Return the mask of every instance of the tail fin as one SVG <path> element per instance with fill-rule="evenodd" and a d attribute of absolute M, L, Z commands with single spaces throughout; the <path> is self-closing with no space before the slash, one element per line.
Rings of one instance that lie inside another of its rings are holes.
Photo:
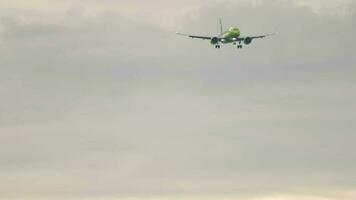
<path fill-rule="evenodd" d="M 222 20 L 223 19 L 219 18 L 220 28 L 220 33 L 224 32 L 223 31 L 223 27 Z"/>

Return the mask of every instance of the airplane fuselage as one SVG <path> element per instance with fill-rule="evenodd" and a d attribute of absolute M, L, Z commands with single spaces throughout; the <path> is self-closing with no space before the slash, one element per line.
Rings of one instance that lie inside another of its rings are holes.
<path fill-rule="evenodd" d="M 220 41 L 222 43 L 229 43 L 236 42 L 236 41 L 240 36 L 241 33 L 239 29 L 235 27 L 231 27 L 226 31 L 224 32 L 219 35 Z"/>

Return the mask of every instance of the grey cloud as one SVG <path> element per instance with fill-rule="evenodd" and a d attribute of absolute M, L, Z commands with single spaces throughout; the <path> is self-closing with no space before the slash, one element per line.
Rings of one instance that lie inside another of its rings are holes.
<path fill-rule="evenodd" d="M 41 37 L 54 34 L 59 32 L 60 28 L 53 25 L 40 23 L 26 23 L 22 22 L 15 18 L 11 17 L 3 17 L 1 21 L 2 27 L 3 27 L 2 34 L 2 38 L 8 39 L 9 38 L 25 38 L 23 37 L 34 39 L 33 37 Z"/>
<path fill-rule="evenodd" d="M 210 47 L 208 42 L 177 37 L 173 30 L 162 27 L 159 21 L 147 21 L 111 12 L 104 12 L 94 17 L 74 8 L 59 19 L 48 15 L 45 20 L 21 21 L 30 13 L 23 13 L 10 18 L 3 16 L 0 53 L 0 98 L 0 134 L 1 138 L 0 157 L 0 198 L 16 197 L 91 196 L 115 196 L 204 194 L 263 195 L 277 193 L 297 192 L 299 188 L 330 190 L 351 189 L 355 187 L 355 104 L 354 57 L 355 35 L 354 15 L 338 16 L 319 15 L 306 8 L 295 7 L 292 3 L 268 2 L 260 4 L 225 2 L 206 4 L 179 18 L 184 23 L 175 25 L 181 31 L 204 34 L 215 31 L 218 16 L 224 16 L 226 26 L 237 23 L 244 33 L 262 33 L 278 27 L 281 35 L 256 42 L 239 52 L 233 47 L 225 47 L 220 52 Z"/>

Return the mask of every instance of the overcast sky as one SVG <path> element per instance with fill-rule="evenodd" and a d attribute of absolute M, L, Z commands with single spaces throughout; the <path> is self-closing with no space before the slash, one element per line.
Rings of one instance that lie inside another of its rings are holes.
<path fill-rule="evenodd" d="M 0 199 L 136 199 L 172 199 L 301 200 L 356 200 L 356 2 L 351 0 L 178 0 L 81 0 L 0 0 Z M 270 33 L 279 30 L 279 35 L 254 42 L 238 51 L 234 45 L 225 45 L 218 51 L 207 41 L 195 40 L 175 35 L 176 31 L 210 36 L 218 33 L 218 17 L 223 17 L 225 27 L 238 26 L 244 36 Z"/>

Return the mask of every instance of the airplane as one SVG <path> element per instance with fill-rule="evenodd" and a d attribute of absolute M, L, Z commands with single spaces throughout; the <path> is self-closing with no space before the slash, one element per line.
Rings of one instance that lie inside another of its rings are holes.
<path fill-rule="evenodd" d="M 242 49 L 242 42 L 246 45 L 247 45 L 251 44 L 254 39 L 259 39 L 278 34 L 277 32 L 270 34 L 254 36 L 241 37 L 241 33 L 239 28 L 235 27 L 230 27 L 227 31 L 223 31 L 223 27 L 221 17 L 219 21 L 220 23 L 220 34 L 217 36 L 202 36 L 194 35 L 179 33 L 175 33 L 182 36 L 186 36 L 194 39 L 197 38 L 197 39 L 210 40 L 210 43 L 215 46 L 216 49 L 220 49 L 220 43 L 225 44 L 231 43 L 234 45 L 238 44 L 237 45 L 237 49 Z"/>

